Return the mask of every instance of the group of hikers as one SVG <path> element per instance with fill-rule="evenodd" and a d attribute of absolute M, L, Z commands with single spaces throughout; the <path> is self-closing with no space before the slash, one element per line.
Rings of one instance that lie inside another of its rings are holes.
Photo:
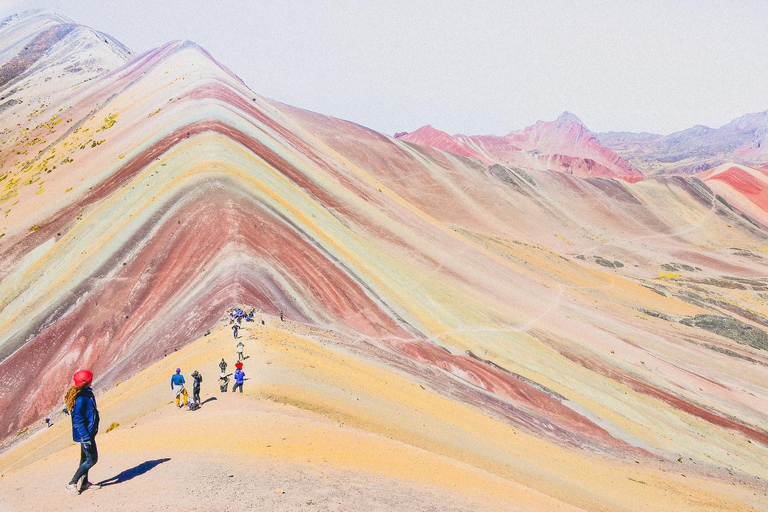
<path fill-rule="evenodd" d="M 233 330 L 233 337 L 237 340 L 240 327 L 244 318 L 246 322 L 255 322 L 254 317 L 255 309 L 252 308 L 247 314 L 240 308 L 233 308 L 228 313 L 229 322 L 232 330 Z M 285 321 L 282 310 L 279 310 L 279 316 L 281 321 Z M 261 325 L 266 324 L 262 318 Z"/>
<path fill-rule="evenodd" d="M 235 365 L 236 369 L 233 375 L 234 381 L 232 389 L 233 394 L 237 389 L 241 394 L 243 391 L 243 384 L 245 376 L 245 372 L 243 370 L 243 363 L 239 360 Z M 230 379 L 228 374 L 226 372 L 227 364 L 223 357 L 219 365 L 221 371 L 219 381 L 220 392 L 227 392 Z M 238 346 L 238 355 L 242 357 L 242 341 Z"/>
<path fill-rule="evenodd" d="M 183 375 L 181 375 L 181 369 L 177 368 L 174 375 L 171 378 L 171 388 L 174 392 L 176 405 L 178 407 L 182 407 L 188 404 L 188 394 L 185 387 L 185 379 Z M 191 375 L 193 379 L 192 387 L 193 393 L 193 398 L 189 405 L 190 410 L 196 410 L 201 406 L 200 397 L 200 387 L 202 380 L 202 375 L 195 369 Z M 183 397 L 183 403 L 181 403 Z"/>
<path fill-rule="evenodd" d="M 99 461 L 95 438 L 98 432 L 99 422 L 99 414 L 92 389 L 93 373 L 88 370 L 80 370 L 73 375 L 73 383 L 65 393 L 65 412 L 69 412 L 72 423 L 73 441 L 80 443 L 80 463 L 70 482 L 65 487 L 70 494 L 80 494 L 93 485 L 88 478 L 88 471 Z M 171 388 L 174 394 L 176 406 L 180 408 L 189 404 L 189 410 L 195 410 L 201 407 L 200 394 L 202 376 L 196 369 L 192 373 L 192 402 L 188 401 L 188 394 L 185 387 L 186 380 L 177 367 L 171 378 Z M 245 376 L 243 369 L 243 344 L 241 340 L 237 346 L 238 359 L 233 377 L 234 383 L 230 392 L 239 391 L 242 395 Z M 229 319 L 237 339 L 237 328 L 244 317 L 248 322 L 253 321 L 254 309 L 246 315 L 240 307 L 229 311 Z M 221 371 L 219 379 L 220 392 L 227 392 L 230 379 L 226 372 L 227 364 L 222 356 L 219 366 Z M 282 311 L 280 311 L 280 318 L 284 321 Z"/>
<path fill-rule="evenodd" d="M 177 368 L 175 373 L 171 378 L 171 388 L 174 394 L 176 406 L 180 408 L 189 405 L 189 410 L 194 410 L 199 409 L 202 404 L 200 400 L 200 385 L 202 381 L 202 375 L 195 369 L 191 375 L 193 379 L 192 387 L 193 393 L 193 397 L 191 403 L 188 399 L 188 394 L 185 387 L 186 382 L 184 377 L 181 373 L 181 369 Z M 242 394 L 245 375 L 243 368 L 243 344 L 241 340 L 237 345 L 238 361 L 235 365 L 236 369 L 233 375 L 234 382 L 231 392 L 239 391 Z M 230 380 L 226 370 L 228 365 L 223 357 L 219 363 L 220 373 L 219 382 L 220 392 L 227 392 Z"/>

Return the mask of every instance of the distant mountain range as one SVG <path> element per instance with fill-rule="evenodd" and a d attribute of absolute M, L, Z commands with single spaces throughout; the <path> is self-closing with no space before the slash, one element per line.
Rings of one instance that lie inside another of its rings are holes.
<path fill-rule="evenodd" d="M 480 136 L 450 135 L 427 125 L 410 133 L 402 132 L 395 136 L 409 142 L 427 145 L 479 160 L 487 164 L 494 163 L 521 167 L 525 169 L 548 169 L 584 177 L 620 178 L 634 183 L 644 176 L 664 174 L 691 174 L 710 169 L 729 162 L 757 166 L 768 162 L 768 111 L 744 115 L 717 129 L 699 125 L 667 135 L 625 132 L 593 133 L 574 115 L 566 111 L 554 121 L 546 122 L 540 121 L 530 127 L 501 136 Z"/>
<path fill-rule="evenodd" d="M 598 140 L 647 174 L 674 173 L 694 173 L 712 168 L 724 163 L 731 162 L 749 165 L 758 165 L 768 162 L 768 111 L 744 115 L 716 129 L 700 125 L 664 136 L 646 133 L 612 132 L 595 134 Z"/>
<path fill-rule="evenodd" d="M 532 170 L 554 170 L 581 177 L 619 178 L 632 183 L 643 179 L 643 174 L 609 148 L 601 144 L 575 115 L 565 112 L 554 121 L 546 122 L 540 121 L 530 127 L 501 136 L 481 136 L 449 135 L 430 126 L 425 126 L 411 133 L 402 133 L 395 136 L 400 139 L 412 143 L 428 145 L 464 156 L 478 159 L 487 165 L 492 163 Z"/>

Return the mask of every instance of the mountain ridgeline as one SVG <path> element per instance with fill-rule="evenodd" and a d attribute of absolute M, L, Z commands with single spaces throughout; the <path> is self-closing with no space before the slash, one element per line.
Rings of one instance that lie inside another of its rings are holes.
<path fill-rule="evenodd" d="M 593 133 L 573 114 L 566 112 L 552 122 L 540 121 L 533 126 L 502 136 L 452 136 L 427 125 L 411 133 L 403 132 L 396 134 L 397 138 L 419 144 L 424 144 L 489 163 L 557 171 L 584 177 L 620 178 L 633 183 L 645 176 L 684 174 L 694 174 L 730 162 L 751 166 L 765 166 L 768 162 L 768 111 L 742 116 L 719 128 L 715 129 L 700 125 L 664 136 L 650 133 L 615 132 Z"/>

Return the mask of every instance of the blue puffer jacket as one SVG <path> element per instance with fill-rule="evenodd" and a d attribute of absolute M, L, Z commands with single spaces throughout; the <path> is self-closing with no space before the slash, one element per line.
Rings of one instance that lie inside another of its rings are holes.
<path fill-rule="evenodd" d="M 234 379 L 236 384 L 243 384 L 244 379 L 245 375 L 245 372 L 239 369 L 237 369 L 234 374 Z"/>
<path fill-rule="evenodd" d="M 185 384 L 185 380 L 183 376 L 182 375 L 177 373 L 178 374 L 174 374 L 171 378 L 171 389 L 173 389 L 175 384 L 176 385 L 183 385 Z"/>
<path fill-rule="evenodd" d="M 80 391 L 76 399 L 75 404 L 71 413 L 73 436 L 74 442 L 85 442 L 92 441 L 98 431 L 99 421 L 99 413 L 97 409 L 95 398 L 90 387 Z"/>

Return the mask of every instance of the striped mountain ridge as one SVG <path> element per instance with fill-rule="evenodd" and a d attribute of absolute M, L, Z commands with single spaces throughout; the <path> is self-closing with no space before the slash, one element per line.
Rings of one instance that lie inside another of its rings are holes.
<path fill-rule="evenodd" d="M 273 316 L 280 310 L 294 322 L 334 330 L 355 341 L 348 350 L 394 373 L 402 374 L 519 429 L 566 448 L 610 457 L 675 460 L 683 454 L 712 469 L 737 462 L 742 473 L 765 479 L 768 436 L 765 408 L 768 353 L 760 335 L 768 328 L 765 306 L 767 217 L 764 171 L 739 168 L 757 181 L 758 190 L 734 185 L 741 173 L 645 178 L 604 151 L 602 163 L 618 180 L 581 176 L 594 142 L 567 118 L 560 120 L 570 147 L 586 144 L 571 172 L 502 162 L 477 140 L 471 147 L 481 158 L 390 137 L 353 123 L 292 107 L 253 93 L 237 76 L 193 42 L 174 41 L 117 65 L 91 79 L 56 81 L 63 68 L 44 65 L 53 53 L 75 59 L 83 41 L 62 38 L 26 72 L 23 88 L 5 97 L 24 99 L 0 112 L 3 133 L 0 259 L 0 406 L 4 411 L 0 435 L 7 437 L 60 407 L 62 391 L 75 369 L 86 365 L 99 375 L 101 390 L 111 387 L 205 334 L 232 304 L 249 304 Z M 541 140 L 546 127 L 539 127 L 529 140 Z M 754 333 L 746 340 L 728 334 L 735 331 Z"/>

